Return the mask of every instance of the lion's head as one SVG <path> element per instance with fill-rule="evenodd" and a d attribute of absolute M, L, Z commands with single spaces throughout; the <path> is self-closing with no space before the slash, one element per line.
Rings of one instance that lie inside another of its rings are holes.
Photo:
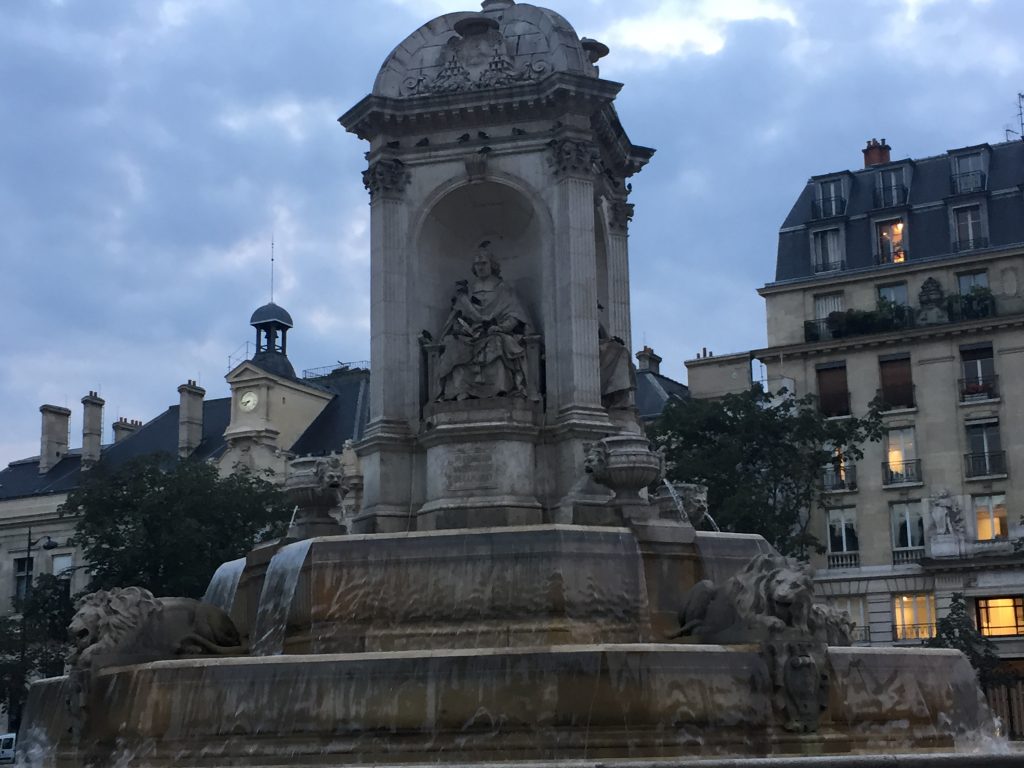
<path fill-rule="evenodd" d="M 607 462 L 608 456 L 607 445 L 602 441 L 598 441 L 591 445 L 586 452 L 584 459 L 584 471 L 588 474 L 592 475 L 595 480 L 599 482 L 606 477 L 607 471 Z"/>
<path fill-rule="evenodd" d="M 803 630 L 809 630 L 813 589 L 812 581 L 806 569 L 777 554 L 760 554 L 753 558 L 747 566 L 732 579 L 731 586 L 737 611 L 743 619 L 767 618 L 788 627 Z"/>
<path fill-rule="evenodd" d="M 68 660 L 72 665 L 88 663 L 88 659 L 96 653 L 116 650 L 131 639 L 138 629 L 160 605 L 149 590 L 138 587 L 129 587 L 121 589 L 103 590 L 85 596 L 78 601 L 75 614 L 68 628 L 72 649 Z"/>
<path fill-rule="evenodd" d="M 335 489 L 341 486 L 343 478 L 343 468 L 340 458 L 334 456 L 330 456 L 316 459 L 315 474 L 318 486 L 323 489 L 330 488 Z"/>

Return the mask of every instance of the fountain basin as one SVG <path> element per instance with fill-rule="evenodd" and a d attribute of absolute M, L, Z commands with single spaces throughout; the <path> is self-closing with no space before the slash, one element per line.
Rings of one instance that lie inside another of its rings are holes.
<path fill-rule="evenodd" d="M 951 650 L 832 648 L 828 653 L 832 681 L 829 704 L 816 734 L 786 732 L 773 708 L 769 669 L 753 646 L 604 644 L 577 646 L 173 660 L 109 669 L 99 674 L 92 694 L 90 723 L 77 748 L 72 742 L 64 701 L 64 678 L 53 678 L 32 686 L 27 721 L 36 725 L 21 747 L 40 766 L 144 764 L 148 766 L 301 765 L 426 762 L 453 763 L 484 761 L 839 754 L 865 752 L 889 754 L 960 748 L 985 726 L 987 715 L 966 658 Z"/>

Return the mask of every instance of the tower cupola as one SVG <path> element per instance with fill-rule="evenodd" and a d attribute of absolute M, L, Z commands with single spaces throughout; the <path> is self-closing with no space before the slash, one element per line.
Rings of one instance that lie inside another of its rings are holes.
<path fill-rule="evenodd" d="M 270 302 L 254 310 L 249 322 L 256 330 L 256 351 L 252 362 L 269 372 L 294 378 L 296 373 L 287 357 L 287 331 L 294 326 L 289 313 L 274 302 Z"/>

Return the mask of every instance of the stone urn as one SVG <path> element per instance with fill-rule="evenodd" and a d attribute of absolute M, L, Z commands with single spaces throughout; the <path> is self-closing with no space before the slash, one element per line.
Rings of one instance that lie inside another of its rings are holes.
<path fill-rule="evenodd" d="M 641 435 L 620 435 L 602 439 L 592 447 L 587 456 L 585 470 L 593 476 L 595 481 L 615 492 L 615 503 L 644 504 L 639 492 L 658 479 L 662 472 L 662 461 L 660 456 L 651 450 L 648 439 Z"/>

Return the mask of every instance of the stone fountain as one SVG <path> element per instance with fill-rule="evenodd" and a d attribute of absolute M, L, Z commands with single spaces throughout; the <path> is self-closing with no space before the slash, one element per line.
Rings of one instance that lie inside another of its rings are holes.
<path fill-rule="evenodd" d="M 347 470 L 337 457 L 294 461 L 286 489 L 300 509 L 287 536 L 219 569 L 204 603 L 156 599 L 135 588 L 92 595 L 76 617 L 71 675 L 34 684 L 19 745 L 22 764 L 46 766 L 211 766 L 594 761 L 782 756 L 856 755 L 929 753 L 969 750 L 993 731 L 971 669 L 958 652 L 850 647 L 845 619 L 813 603 L 808 575 L 773 553 L 760 537 L 697 532 L 671 499 L 647 493 L 661 467 L 642 434 L 632 402 L 627 230 L 633 211 L 627 182 L 654 152 L 630 142 L 612 104 L 621 85 L 599 78 L 597 62 L 609 49 L 578 35 L 558 13 L 512 0 L 484 0 L 482 12 L 450 13 L 421 26 L 387 57 L 370 94 L 340 118 L 344 127 L 371 143 L 364 178 L 371 205 L 371 420 Z M 1005 758 L 971 756 L 987 766 Z"/>

